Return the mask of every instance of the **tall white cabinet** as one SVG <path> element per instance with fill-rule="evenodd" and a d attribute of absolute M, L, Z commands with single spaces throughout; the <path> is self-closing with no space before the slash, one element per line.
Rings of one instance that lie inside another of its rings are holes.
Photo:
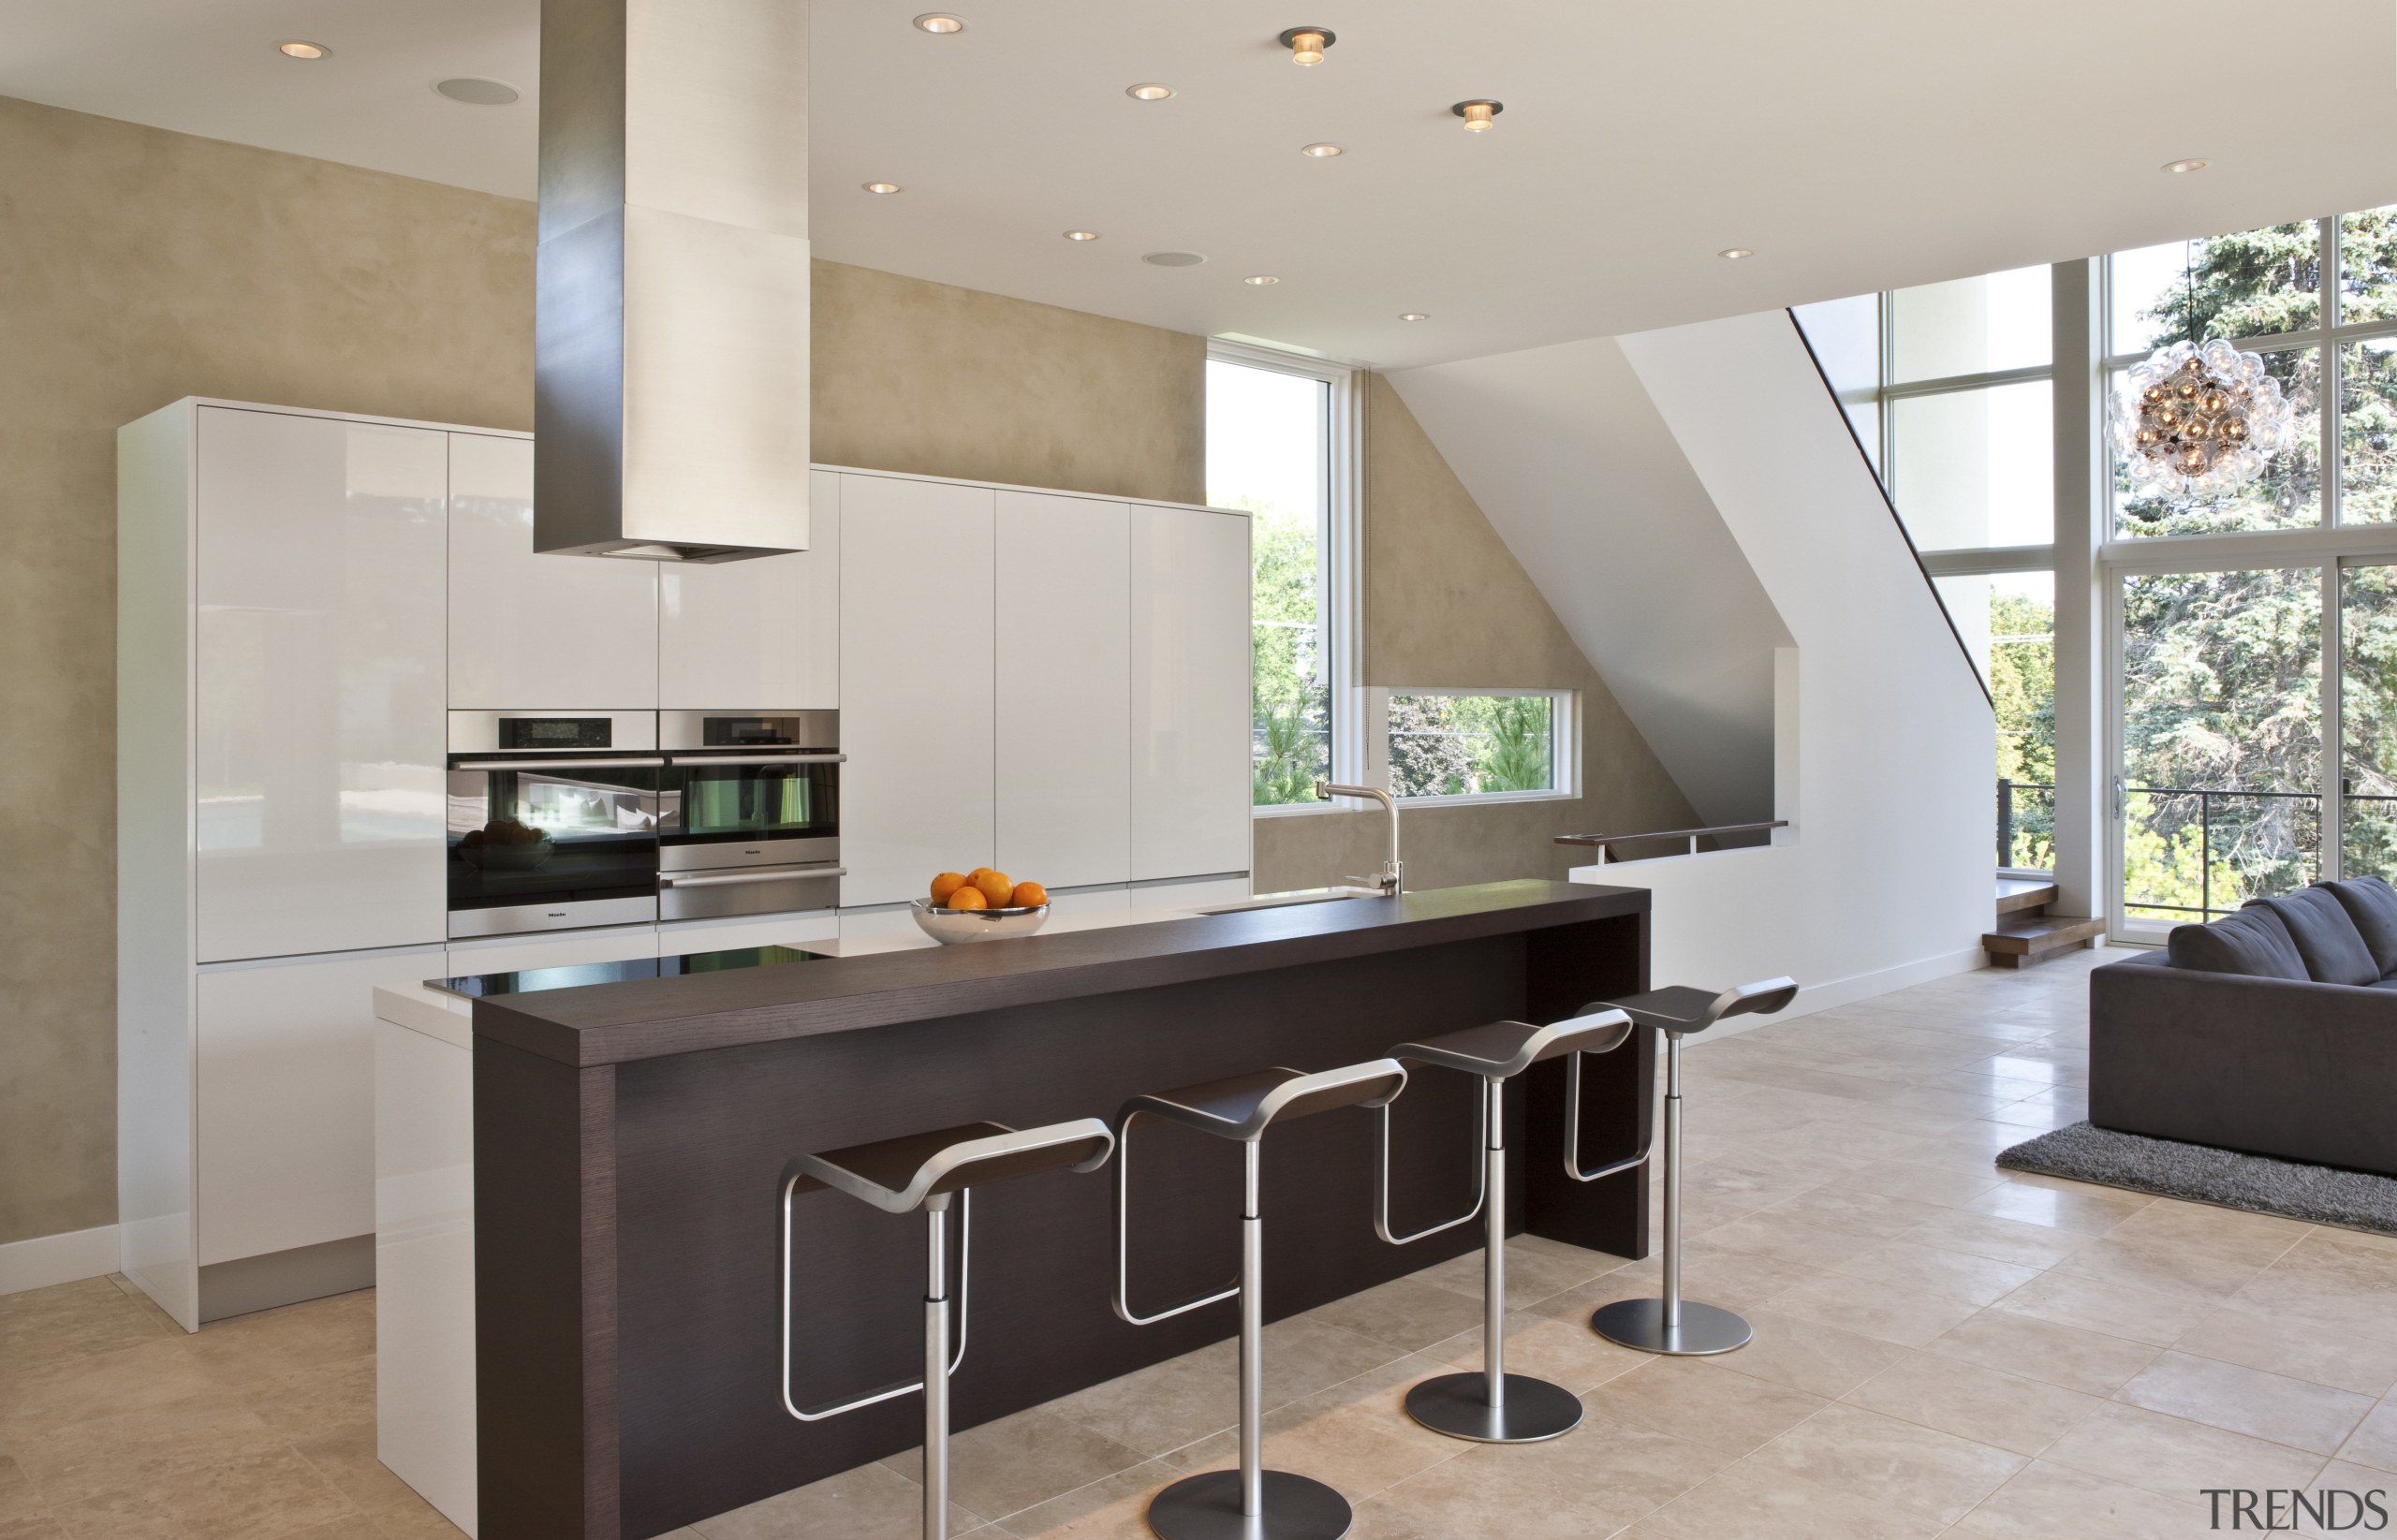
<path fill-rule="evenodd" d="M 820 470 L 810 473 L 809 550 L 718 565 L 658 564 L 660 594 L 657 643 L 658 706 L 669 710 L 776 711 L 837 709 L 840 696 L 841 477 Z"/>
<path fill-rule="evenodd" d="M 1207 509 L 1143 505 L 1131 508 L 1130 544 L 1131 707 L 1131 863 L 1136 882 L 1250 871 L 1252 671 L 1249 528 L 1247 519 Z"/>

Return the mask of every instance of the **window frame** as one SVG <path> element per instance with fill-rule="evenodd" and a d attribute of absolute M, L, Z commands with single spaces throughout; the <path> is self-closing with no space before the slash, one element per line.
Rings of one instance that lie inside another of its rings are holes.
<path fill-rule="evenodd" d="M 1326 359 L 1250 343 L 1211 337 L 1205 359 L 1315 380 L 1327 386 L 1322 439 L 1321 521 L 1318 527 L 1320 625 L 1329 684 L 1331 780 L 1370 785 L 1367 713 L 1360 682 L 1361 638 L 1361 436 L 1359 420 L 1360 371 Z M 1306 815 L 1342 811 L 1338 800 L 1251 805 L 1252 818 Z"/>
<path fill-rule="evenodd" d="M 1375 785 L 1390 790 L 1401 809 L 1472 806 L 1578 799 L 1581 795 L 1581 729 L 1578 690 L 1515 687 L 1455 687 L 1373 686 L 1364 693 L 1382 747 L 1379 780 L 1357 784 Z M 1438 794 L 1418 797 L 1400 796 L 1390 785 L 1388 767 L 1389 702 L 1394 697 L 1545 698 L 1551 702 L 1551 747 L 1552 785 L 1550 788 L 1516 791 Z"/>

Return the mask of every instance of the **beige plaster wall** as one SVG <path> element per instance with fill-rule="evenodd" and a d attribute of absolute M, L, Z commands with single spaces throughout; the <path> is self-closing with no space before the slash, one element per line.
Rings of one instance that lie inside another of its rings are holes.
<path fill-rule="evenodd" d="M 813 287 L 813 458 L 820 462 L 1181 502 L 1204 501 L 1204 338 L 863 268 L 818 261 Z"/>
<path fill-rule="evenodd" d="M 1555 833 L 1688 827 L 1698 822 L 1691 808 L 1525 573 L 1386 379 L 1367 374 L 1361 403 L 1364 462 L 1363 679 L 1367 684 L 1398 687 L 1574 689 L 1579 695 L 1582 795 L 1577 799 L 1475 807 L 1420 808 L 1404 814 L 1403 850 L 1409 887 L 1430 887 L 1532 876 L 1559 877 L 1590 855 L 1550 843 Z M 1387 823 L 1377 812 L 1271 815 L 1255 824 L 1256 887 L 1264 891 L 1316 887 L 1377 870 L 1386 855 Z"/>
<path fill-rule="evenodd" d="M 0 1242 L 105 1225 L 114 1220 L 113 812 L 114 430 L 171 399 L 196 394 L 510 428 L 530 428 L 534 213 L 532 204 L 0 98 L 0 711 L 8 748 L 0 762 Z M 1203 481 L 1202 339 L 836 264 L 816 264 L 814 452 L 831 462 L 1178 500 L 1198 500 Z"/>

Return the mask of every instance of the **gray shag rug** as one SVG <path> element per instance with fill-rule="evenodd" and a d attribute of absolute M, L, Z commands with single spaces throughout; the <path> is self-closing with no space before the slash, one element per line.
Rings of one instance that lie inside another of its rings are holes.
<path fill-rule="evenodd" d="M 2098 1128 L 2084 1120 L 2008 1148 L 1995 1158 L 1998 1167 L 2097 1183 L 2154 1195 L 2386 1235 L 2397 1235 L 2397 1178 L 2294 1162 Z"/>

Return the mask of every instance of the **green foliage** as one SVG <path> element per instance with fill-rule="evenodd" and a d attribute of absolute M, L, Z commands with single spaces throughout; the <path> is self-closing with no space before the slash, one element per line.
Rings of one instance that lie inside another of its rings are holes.
<path fill-rule="evenodd" d="M 1314 782 L 1330 775 L 1330 690 L 1323 674 L 1316 528 L 1313 514 L 1243 497 L 1239 504 L 1251 511 L 1254 570 L 1253 788 L 1257 806 L 1314 800 Z"/>
<path fill-rule="evenodd" d="M 1523 791 L 1550 788 L 1553 782 L 1553 763 L 1550 739 L 1553 702 L 1542 697 L 1498 697 L 1493 704 L 1490 732 L 1476 763 L 1480 791 Z"/>
<path fill-rule="evenodd" d="M 1392 696 L 1390 705 L 1390 752 L 1393 792 L 1401 797 L 1492 793 L 1548 789 L 1554 785 L 1552 750 L 1553 701 L 1545 696 L 1500 697 Z"/>

